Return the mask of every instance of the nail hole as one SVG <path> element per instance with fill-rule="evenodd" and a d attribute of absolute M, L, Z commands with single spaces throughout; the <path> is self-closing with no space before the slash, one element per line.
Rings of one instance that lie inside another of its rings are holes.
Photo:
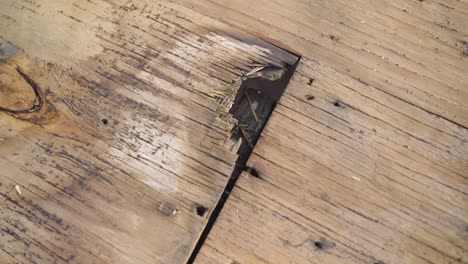
<path fill-rule="evenodd" d="M 314 242 L 314 246 L 315 246 L 317 250 L 327 250 L 335 247 L 337 245 L 334 242 L 326 240 L 327 239 L 322 238 L 319 240 Z"/>
<path fill-rule="evenodd" d="M 323 249 L 324 247 L 323 243 L 319 241 L 315 241 L 317 242 L 314 242 L 315 247 L 318 249 Z"/>
<path fill-rule="evenodd" d="M 307 95 L 306 98 L 307 101 L 311 101 L 315 99 L 315 96 L 311 95 Z"/>
<path fill-rule="evenodd" d="M 261 178 L 260 175 L 256 169 L 251 167 L 246 166 L 245 171 L 246 172 L 252 176 L 257 178 Z"/>
<path fill-rule="evenodd" d="M 340 101 L 336 101 L 332 104 L 334 104 L 334 106 L 339 107 L 343 107 L 343 105 Z"/>
<path fill-rule="evenodd" d="M 104 119 L 101 120 L 102 124 L 107 125 L 108 124 L 108 120 L 104 118 Z"/>
<path fill-rule="evenodd" d="M 332 35 L 329 35 L 329 37 L 332 41 L 339 42 L 340 42 L 340 38 L 336 36 Z"/>
<path fill-rule="evenodd" d="M 310 78 L 309 79 L 307 83 L 310 87 L 311 86 L 315 80 L 316 79 Z"/>
<path fill-rule="evenodd" d="M 197 215 L 203 217 L 207 211 L 209 209 L 201 205 L 199 205 L 196 207 L 196 211 Z"/>

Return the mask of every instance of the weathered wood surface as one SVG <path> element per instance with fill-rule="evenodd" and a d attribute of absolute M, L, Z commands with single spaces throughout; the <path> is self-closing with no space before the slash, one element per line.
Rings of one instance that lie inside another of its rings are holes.
<path fill-rule="evenodd" d="M 187 259 L 223 189 L 234 166 L 240 141 L 231 139 L 230 134 L 235 122 L 228 112 L 240 83 L 240 76 L 254 68 L 253 64 L 273 64 L 293 63 L 296 58 L 269 44 L 176 3 L 165 1 L 60 1 L 0 0 L 0 19 L 0 164 L 0 263 L 182 263 Z M 34 86 L 39 88 L 38 97 L 34 93 Z"/>
<path fill-rule="evenodd" d="M 273 116 L 249 164 L 257 169 L 262 180 L 243 174 L 197 260 L 202 263 L 467 263 L 467 257 L 467 188 L 468 94 L 467 81 L 468 2 L 439 0 L 379 1 L 180 0 L 176 1 L 15 1 L 0 0 L 1 60 L 0 106 L 18 110 L 31 109 L 36 99 L 24 73 L 41 88 L 45 100 L 41 112 L 28 114 L 0 114 L 0 246 L 0 262 L 143 263 L 183 263 L 190 252 L 234 165 L 236 144 L 227 140 L 232 124 L 227 123 L 221 97 L 228 96 L 238 87 L 237 82 L 230 86 L 253 61 L 288 60 L 287 55 L 257 39 L 237 32 L 234 28 L 265 36 L 305 55 L 293 82 Z M 198 205 L 208 208 L 203 218 L 196 214 Z M 277 51 L 270 55 L 265 49 Z"/>
<path fill-rule="evenodd" d="M 364 82 L 411 104 L 442 117 L 468 128 L 467 81 L 466 66 L 468 47 L 468 22 L 467 15 L 468 3 L 464 1 L 417 1 L 379 1 L 359 0 L 351 2 L 344 0 L 322 1 L 296 1 L 240 0 L 236 1 L 222 0 L 199 1 L 187 0 L 178 0 L 188 7 L 225 22 L 230 25 L 266 36 L 308 57 L 328 65 L 337 71 Z"/>
<path fill-rule="evenodd" d="M 286 1 L 230 1 L 218 0 L 193 2 L 182 0 L 187 6 L 241 28 L 256 30 L 304 54 L 296 73 L 266 127 L 248 163 L 259 173 L 260 179 L 244 173 L 240 178 L 197 258 L 195 263 L 386 263 L 468 263 L 468 76 L 467 71 L 468 1 Z"/>
<path fill-rule="evenodd" d="M 380 94 L 377 90 L 341 74 L 314 61 L 303 58 L 291 83 L 268 123 L 247 165 L 256 169 L 261 179 L 245 174 L 241 176 L 219 217 L 197 259 L 201 263 L 467 263 L 467 234 L 467 149 L 466 145 L 467 131 L 459 130 L 455 124 L 448 124 L 445 131 L 424 125 L 400 112 L 397 102 L 392 105 L 381 105 L 385 101 L 392 102 L 391 96 L 382 93 L 379 103 L 368 96 L 373 93 Z M 413 107 L 413 111 L 423 116 L 428 114 Z M 310 78 L 315 80 L 311 86 L 307 84 Z M 429 133 L 426 138 L 418 133 Z"/>

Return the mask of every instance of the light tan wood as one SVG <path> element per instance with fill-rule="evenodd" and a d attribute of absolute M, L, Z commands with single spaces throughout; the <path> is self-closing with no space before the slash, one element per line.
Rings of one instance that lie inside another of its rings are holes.
<path fill-rule="evenodd" d="M 290 1 L 199 1 L 197 5 L 188 0 L 182 0 L 194 9 L 241 28 L 256 30 L 304 55 L 296 73 L 266 127 L 248 163 L 259 173 L 260 179 L 245 173 L 239 179 L 197 258 L 195 263 L 386 263 L 468 263 L 468 168 L 467 63 L 466 50 L 468 6 L 466 1 Z"/>
<path fill-rule="evenodd" d="M 466 13 L 467 6 L 464 2 L 459 10 L 445 7 L 434 1 L 414 1 L 410 3 L 402 1 L 372 1 L 362 0 L 354 2 L 336 0 L 332 1 L 274 1 L 261 0 L 253 1 L 244 0 L 234 1 L 220 0 L 202 1 L 180 0 L 190 7 L 234 26 L 262 34 L 308 57 L 328 65 L 339 72 L 360 80 L 394 96 L 468 128 L 467 90 L 466 57 L 463 53 L 466 48 L 468 21 L 465 16 L 446 17 L 450 14 Z M 459 25 L 460 30 L 440 26 L 445 11 L 445 25 L 449 19 L 450 25 Z M 438 12 L 430 13 L 429 8 Z M 460 44 L 465 40 L 465 45 Z"/>
<path fill-rule="evenodd" d="M 467 70 L 468 36 L 468 1 L 423 0 L 404 1 L 336 0 L 330 1 L 276 0 L 78 1 L 0 0 L 1 83 L 0 107 L 27 109 L 34 105 L 35 98 L 22 72 L 36 82 L 43 92 L 44 106 L 39 113 L 14 115 L 0 113 L 0 263 L 185 263 L 234 166 L 235 150 L 239 143 L 228 140 L 232 123 L 226 109 L 242 73 L 251 70 L 251 63 L 276 63 L 293 59 L 287 54 L 259 39 L 265 39 L 299 53 L 304 57 L 291 84 L 272 117 L 249 163 L 258 170 L 262 179 L 243 174 L 197 259 L 201 263 L 467 263 L 468 160 L 468 79 Z M 197 215 L 195 208 L 200 205 L 209 209 L 202 218 Z"/>
<path fill-rule="evenodd" d="M 266 128 L 247 165 L 256 169 L 261 179 L 246 174 L 242 175 L 209 236 L 198 258 L 198 263 L 264 263 L 382 263 L 465 263 L 467 259 L 467 177 L 467 134 L 450 135 L 433 127 L 424 126 L 401 113 L 398 105 L 384 107 L 379 104 L 392 98 L 384 94 L 378 104 L 369 94 L 375 93 L 374 89 L 304 57 L 296 74 Z M 427 113 L 412 109 L 413 113 L 434 118 Z M 405 131 L 405 124 L 412 125 L 412 131 Z M 316 242 L 322 243 L 325 249 L 317 249 Z M 310 77 L 315 80 L 311 86 L 306 85 Z M 432 135 L 425 139 L 421 133 Z M 399 120 L 394 125 L 391 120 Z"/>
<path fill-rule="evenodd" d="M 1 0 L 0 5 L 0 83 L 0 106 L 8 110 L 28 110 L 42 102 L 41 111 L 29 113 L 0 113 L 0 263 L 184 263 L 190 254 L 234 167 L 240 142 L 231 140 L 230 134 L 235 122 L 228 112 L 240 82 L 240 76 L 254 68 L 253 64 L 277 64 L 294 61 L 295 57 L 257 38 L 229 27 L 200 13 L 168 1 L 15 1 Z M 36 85 L 40 92 L 37 100 L 34 91 Z"/>

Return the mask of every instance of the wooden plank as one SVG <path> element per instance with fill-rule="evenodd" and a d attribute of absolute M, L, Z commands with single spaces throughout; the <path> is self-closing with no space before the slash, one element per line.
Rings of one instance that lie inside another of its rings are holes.
<path fill-rule="evenodd" d="M 303 58 L 296 73 L 266 127 L 247 164 L 258 172 L 260 178 L 245 173 L 241 176 L 197 258 L 197 263 L 468 263 L 467 221 L 468 213 L 467 175 L 468 167 L 468 130 L 453 123 L 441 123 L 437 117 L 415 106 L 352 78 L 314 60 Z"/>
<path fill-rule="evenodd" d="M 467 130 L 468 124 L 466 59 L 467 37 L 466 1 L 342 1 L 227 1 L 223 0 L 133 1 L 2 1 L 0 13 L 1 59 L 9 61 L 2 65 L 0 106 L 18 110 L 35 108 L 35 98 L 29 78 L 45 91 L 43 111 L 32 114 L 0 114 L 0 136 L 1 216 L 0 261 L 5 262 L 148 262 L 179 263 L 184 261 L 217 200 L 237 157 L 234 152 L 241 143 L 228 140 L 232 126 L 222 101 L 237 89 L 239 76 L 252 69 L 251 63 L 276 63 L 295 59 L 255 37 L 244 35 L 234 27 L 276 40 L 275 44 L 295 50 L 309 58 L 301 66 L 290 91 L 282 100 L 264 137 L 249 164 L 260 172 L 261 180 L 243 175 L 197 261 L 203 263 L 321 262 L 418 263 L 447 263 L 466 262 L 467 176 Z"/>
<path fill-rule="evenodd" d="M 18 1 L 2 0 L 0 14 L 0 82 L 0 229 L 0 263 L 184 263 L 191 252 L 235 165 L 237 157 L 236 152 L 243 139 L 230 137 L 236 121 L 229 112 L 240 84 L 241 76 L 255 68 L 254 64 L 271 65 L 293 64 L 297 58 L 270 44 L 175 3 L 164 1 L 64 1 Z"/>
<path fill-rule="evenodd" d="M 239 180 L 197 258 L 198 263 L 468 263 L 467 225 L 468 213 L 467 189 L 468 153 L 467 77 L 466 73 L 467 1 L 342 1 L 234 1 L 218 0 L 202 1 L 180 0 L 187 6 L 234 26 L 269 36 L 282 46 L 295 50 L 303 55 L 298 71 L 272 116 L 248 163 L 261 177 L 244 174 Z"/>
<path fill-rule="evenodd" d="M 254 2 L 245 0 L 237 1 L 216 0 L 204 1 L 181 0 L 186 6 L 237 27 L 267 36 L 300 53 L 307 57 L 316 59 L 343 73 L 425 110 L 464 127 L 468 127 L 468 111 L 466 103 L 468 94 L 467 84 L 465 45 L 467 37 L 468 20 L 466 16 L 442 17 L 436 14 L 431 15 L 427 9 L 438 7 L 439 13 L 459 12 L 429 1 L 376 1 L 360 0 L 355 3 L 340 0 L 328 1 L 295 1 L 291 2 L 258 0 Z M 437 24 L 448 22 L 457 26 L 455 30 Z"/>

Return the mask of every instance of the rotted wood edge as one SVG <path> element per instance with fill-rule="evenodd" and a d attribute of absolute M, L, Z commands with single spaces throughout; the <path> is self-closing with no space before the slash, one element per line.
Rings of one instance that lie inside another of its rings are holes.
<path fill-rule="evenodd" d="M 259 177 L 254 168 L 249 168 L 246 164 L 255 146 L 259 139 L 264 128 L 293 75 L 302 56 L 289 52 L 298 58 L 293 65 L 285 64 L 284 69 L 284 74 L 278 73 L 282 69 L 277 67 L 269 68 L 261 65 L 256 75 L 251 79 L 247 73 L 234 99 L 233 105 L 229 112 L 238 123 L 233 127 L 230 138 L 234 141 L 240 140 L 242 142 L 237 151 L 238 157 L 233 171 L 229 179 L 198 240 L 187 262 L 188 264 L 192 264 L 195 260 L 231 193 L 240 175 L 244 172 L 246 172 L 255 177 Z"/>

